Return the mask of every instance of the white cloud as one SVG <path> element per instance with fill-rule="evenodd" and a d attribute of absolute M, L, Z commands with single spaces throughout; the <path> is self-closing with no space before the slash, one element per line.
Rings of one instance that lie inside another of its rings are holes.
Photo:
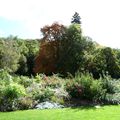
<path fill-rule="evenodd" d="M 82 25 L 83 31 L 85 35 L 88 35 L 100 43 L 103 44 L 114 47 L 119 47 L 120 49 L 120 44 L 119 40 L 120 38 L 119 34 L 120 22 L 120 15 L 119 13 L 120 9 L 119 5 L 119 0 L 0 0 L 0 16 L 10 20 L 15 20 L 21 22 L 23 22 L 26 29 L 30 34 L 28 37 L 39 38 L 40 34 L 40 27 L 44 26 L 44 25 L 53 23 L 54 21 L 58 21 L 66 25 L 70 24 L 71 18 L 75 11 L 79 12 L 80 15 L 82 19 Z"/>

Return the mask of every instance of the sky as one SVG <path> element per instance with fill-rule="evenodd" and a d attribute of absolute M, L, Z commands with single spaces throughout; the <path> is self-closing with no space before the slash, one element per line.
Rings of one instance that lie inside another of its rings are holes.
<path fill-rule="evenodd" d="M 120 0 L 0 0 L 0 37 L 6 37 L 10 35 L 18 36 L 20 38 L 30 38 L 34 39 L 39 38 L 41 37 L 40 28 L 41 28 L 46 25 L 50 25 L 55 22 L 58 22 L 67 26 L 70 25 L 71 19 L 74 13 L 78 12 L 81 18 L 82 23 L 81 28 L 82 26 L 83 35 L 91 37 L 92 39 L 102 45 L 107 46 L 114 48 L 120 48 Z"/>

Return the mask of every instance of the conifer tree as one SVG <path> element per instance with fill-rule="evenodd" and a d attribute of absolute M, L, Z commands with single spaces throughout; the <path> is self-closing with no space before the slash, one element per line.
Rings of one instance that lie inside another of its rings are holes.
<path fill-rule="evenodd" d="M 81 24 L 80 18 L 81 19 L 79 15 L 79 13 L 75 12 L 75 14 L 73 15 L 71 23 Z"/>

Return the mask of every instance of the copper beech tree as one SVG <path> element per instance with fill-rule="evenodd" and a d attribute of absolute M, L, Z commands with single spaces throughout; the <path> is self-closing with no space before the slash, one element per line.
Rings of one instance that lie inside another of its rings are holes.
<path fill-rule="evenodd" d="M 35 66 L 33 70 L 36 73 L 43 73 L 48 74 L 55 73 L 56 71 L 56 65 L 57 61 L 59 58 L 59 49 L 60 41 L 62 37 L 65 32 L 65 27 L 63 25 L 56 23 L 54 23 L 50 26 L 44 26 L 41 30 L 41 31 L 43 35 L 43 37 L 40 44 L 40 48 L 39 55 L 36 57 L 35 62 Z"/>

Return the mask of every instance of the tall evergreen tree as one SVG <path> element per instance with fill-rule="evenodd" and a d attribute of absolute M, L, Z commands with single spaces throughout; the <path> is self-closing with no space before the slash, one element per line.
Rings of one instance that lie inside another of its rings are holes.
<path fill-rule="evenodd" d="M 81 24 L 80 18 L 81 19 L 79 15 L 79 13 L 75 12 L 75 14 L 73 15 L 71 23 Z"/>

